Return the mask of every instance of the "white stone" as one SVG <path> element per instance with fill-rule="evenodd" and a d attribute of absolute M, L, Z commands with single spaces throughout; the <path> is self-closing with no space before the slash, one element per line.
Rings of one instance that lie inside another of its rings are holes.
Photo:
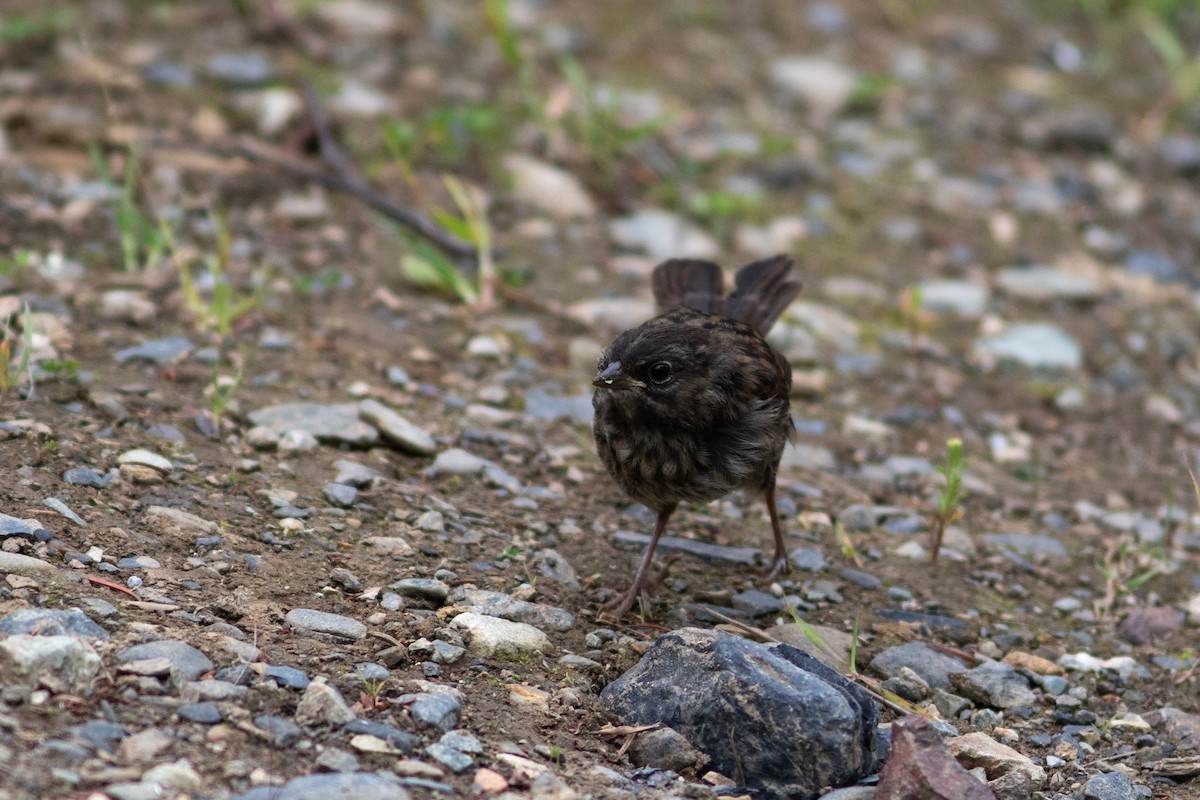
<path fill-rule="evenodd" d="M 455 617 L 450 625 L 465 632 L 469 651 L 476 655 L 488 658 L 521 659 L 536 653 L 547 652 L 552 646 L 545 632 L 529 624 L 510 621 L 468 611 Z"/>
<path fill-rule="evenodd" d="M 503 164 L 512 182 L 512 192 L 517 199 L 536 209 L 561 220 L 596 217 L 598 210 L 596 204 L 576 176 L 564 170 L 521 153 L 514 153 L 504 157 Z"/>

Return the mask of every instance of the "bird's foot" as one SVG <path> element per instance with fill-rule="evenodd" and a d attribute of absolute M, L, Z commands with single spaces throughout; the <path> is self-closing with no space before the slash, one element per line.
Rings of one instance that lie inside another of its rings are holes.
<path fill-rule="evenodd" d="M 774 580 L 777 576 L 789 574 L 791 570 L 790 560 L 785 552 L 777 552 L 771 565 L 768 569 L 764 570 L 763 573 L 767 580 Z"/>
<path fill-rule="evenodd" d="M 655 588 L 667 577 L 671 564 L 680 556 L 673 553 L 665 558 L 661 569 L 656 573 L 639 575 L 628 590 L 609 603 L 602 607 L 600 616 L 618 622 L 633 606 L 640 598 L 643 610 L 649 608 L 650 599 L 649 595 L 651 590 Z"/>

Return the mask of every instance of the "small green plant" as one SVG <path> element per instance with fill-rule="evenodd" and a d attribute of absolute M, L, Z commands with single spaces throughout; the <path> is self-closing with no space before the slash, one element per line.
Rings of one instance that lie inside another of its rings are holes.
<path fill-rule="evenodd" d="M 604 97 L 591 82 L 581 64 L 570 56 L 560 59 L 559 70 L 568 91 L 569 102 L 560 104 L 560 110 L 548 110 L 543 122 L 548 126 L 548 137 L 553 139 L 561 133 L 574 144 L 580 156 L 602 172 L 602 176 L 610 180 L 614 177 L 618 165 L 625 160 L 633 147 L 662 129 L 666 120 L 657 119 L 642 123 L 630 124 L 623 120 L 619 108 L 619 100 L 616 96 Z"/>
<path fill-rule="evenodd" d="M 738 223 L 757 219 L 762 216 L 763 204 L 761 196 L 725 190 L 715 190 L 690 195 L 688 206 L 691 213 L 705 222 L 719 238 L 725 241 L 730 240 Z"/>
<path fill-rule="evenodd" d="M 1168 15 L 1147 5 L 1134 11 L 1134 21 L 1160 60 L 1169 80 L 1170 92 L 1164 99 L 1163 105 L 1158 116 L 1163 119 L 1156 124 L 1160 128 L 1164 127 L 1167 118 L 1178 115 L 1182 110 L 1189 108 L 1200 95 L 1200 52 L 1189 53 L 1187 47 L 1181 38 L 1176 25 L 1172 24 Z"/>
<path fill-rule="evenodd" d="M 521 557 L 523 552 L 522 548 L 514 544 L 510 544 L 503 549 L 497 557 L 497 560 L 504 561 L 516 561 Z"/>
<path fill-rule="evenodd" d="M 0 42 L 17 42 L 33 38 L 52 36 L 75 26 L 76 16 L 74 9 L 67 8 L 58 8 L 23 14 L 6 12 L 0 19 Z"/>
<path fill-rule="evenodd" d="M 72 359 L 61 360 L 57 359 L 40 360 L 37 367 L 40 374 L 44 377 L 70 383 L 76 383 L 79 378 L 79 361 Z"/>
<path fill-rule="evenodd" d="M 221 376 L 214 363 L 212 381 L 208 391 L 209 407 L 210 414 L 217 436 L 219 436 L 225 412 L 241 385 L 243 376 L 243 368 L 240 364 L 234 376 Z"/>
<path fill-rule="evenodd" d="M 486 103 L 471 103 L 465 105 L 433 108 L 416 120 L 386 120 L 382 126 L 384 143 L 393 159 L 401 166 L 407 178 L 412 179 L 415 163 L 427 158 L 449 168 L 462 166 L 471 156 L 483 157 L 500 150 L 506 138 L 506 117 L 497 106 Z"/>
<path fill-rule="evenodd" d="M 94 145 L 90 150 L 92 161 L 102 180 L 115 190 L 114 212 L 123 265 L 126 273 L 154 269 L 162 265 L 175 249 L 174 229 L 164 217 L 145 214 L 139 206 L 138 193 L 139 172 L 137 153 L 132 147 L 126 153 L 125 172 L 120 184 L 114 179 L 103 156 Z"/>
<path fill-rule="evenodd" d="M 37 261 L 37 256 L 32 250 L 26 249 L 17 249 L 10 252 L 8 256 L 4 257 L 0 257 L 0 277 L 10 277 L 22 270 L 35 265 Z"/>
<path fill-rule="evenodd" d="M 549 748 L 549 760 L 556 765 L 561 765 L 563 761 L 563 752 L 560 746 L 554 745 Z"/>
<path fill-rule="evenodd" d="M 839 544 L 844 556 L 851 559 L 857 567 L 862 568 L 863 564 L 862 560 L 855 547 L 849 535 L 842 524 L 838 519 L 833 522 L 835 538 Z"/>
<path fill-rule="evenodd" d="M 962 489 L 962 480 L 966 465 L 962 440 L 956 436 L 947 440 L 943 463 L 936 469 L 946 480 L 939 492 L 936 503 L 933 522 L 933 536 L 931 558 L 933 563 L 937 563 L 946 528 L 962 516 L 961 503 L 965 495 Z"/>
<path fill-rule="evenodd" d="M 1135 545 L 1123 537 L 1109 545 L 1101 562 L 1096 566 L 1105 584 L 1105 595 L 1095 601 L 1095 612 L 1097 617 L 1103 619 L 1111 613 L 1119 599 L 1134 594 L 1152 579 L 1167 572 L 1169 567 L 1161 557 Z"/>
<path fill-rule="evenodd" d="M 216 235 L 216 251 L 205 255 L 203 261 L 212 283 L 210 296 L 206 297 L 197 286 L 189 266 L 180 265 L 180 278 L 186 306 L 200 329 L 215 331 L 222 340 L 229 336 L 235 321 L 261 304 L 261 289 L 247 294 L 239 294 L 229 276 L 232 241 L 224 216 L 218 213 L 212 213 Z"/>
<path fill-rule="evenodd" d="M 434 213 L 435 218 L 449 232 L 475 246 L 478 253 L 474 278 L 469 278 L 448 258 L 434 247 L 423 240 L 409 239 L 410 251 L 401 258 L 401 269 L 406 278 L 421 287 L 455 294 L 463 302 L 478 309 L 490 308 L 494 304 L 498 276 L 492 253 L 492 232 L 486 198 L 482 191 L 468 186 L 453 176 L 447 175 L 444 179 L 445 185 L 458 210 L 457 214 L 440 211 Z"/>
<path fill-rule="evenodd" d="M 22 324 L 20 333 L 15 332 L 6 321 L 0 324 L 0 399 L 6 398 L 11 390 L 19 384 L 23 374 L 27 377 L 29 386 L 27 394 L 32 396 L 35 386 L 33 370 L 31 366 L 31 317 L 29 307 L 25 304 Z"/>

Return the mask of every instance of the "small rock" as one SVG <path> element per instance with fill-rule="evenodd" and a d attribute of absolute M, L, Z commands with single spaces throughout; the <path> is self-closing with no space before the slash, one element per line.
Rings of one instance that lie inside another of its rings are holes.
<path fill-rule="evenodd" d="M 79 694 L 88 687 L 100 669 L 100 658 L 87 642 L 72 636 L 15 634 L 0 641 L 0 674 L 4 675 L 6 684 L 23 684 L 33 687 L 42 686 L 53 692 Z"/>
<path fill-rule="evenodd" d="M 481 657 L 514 660 L 526 658 L 533 654 L 546 652 L 551 649 L 551 644 L 545 633 L 529 624 L 510 621 L 471 612 L 465 612 L 452 619 L 451 626 L 464 632 L 470 652 Z"/>
<path fill-rule="evenodd" d="M 707 233 L 676 213 L 662 209 L 647 208 L 639 210 L 628 216 L 612 220 L 609 225 L 609 232 L 616 242 L 627 248 L 643 250 L 653 259 L 660 260 L 674 257 L 715 258 L 722 252 L 718 242 Z"/>
<path fill-rule="evenodd" d="M 892 723 L 892 746 L 882 772 L 875 796 L 876 800 L 907 800 L 912 797 L 927 800 L 995 800 L 995 794 L 984 784 L 971 775 L 954 759 L 936 728 L 924 717 L 911 715 Z"/>
<path fill-rule="evenodd" d="M 512 191 L 516 199 L 558 219 L 593 218 L 598 212 L 595 202 L 577 178 L 571 173 L 521 153 L 513 153 L 504 157 L 503 164 L 512 181 Z"/>
<path fill-rule="evenodd" d="M 367 399 L 360 403 L 360 417 L 376 427 L 385 440 L 404 452 L 425 456 L 435 454 L 438 448 L 432 436 L 423 429 L 409 421 L 399 414 L 375 400 Z"/>
<path fill-rule="evenodd" d="M 327 683 L 323 677 L 317 677 L 312 680 L 296 708 L 295 719 L 300 725 L 315 725 L 326 724 L 334 726 L 342 726 L 354 720 L 356 716 L 337 689 Z"/>
<path fill-rule="evenodd" d="M 118 653 L 118 662 L 126 663 L 156 659 L 166 659 L 173 682 L 177 684 L 198 679 L 203 674 L 213 669 L 213 663 L 203 652 L 192 646 L 180 641 L 165 639 L 132 646 Z"/>
<path fill-rule="evenodd" d="M 285 617 L 285 623 L 294 628 L 325 634 L 352 641 L 364 639 L 367 634 L 367 627 L 358 621 L 346 616 L 308 609 L 292 609 Z"/>
<path fill-rule="evenodd" d="M 1032 369 L 1063 370 L 1078 370 L 1082 365 L 1082 349 L 1075 340 L 1055 325 L 1047 323 L 1026 323 L 1012 326 L 1005 332 L 977 340 L 975 348 L 976 358 L 988 362 L 999 360 L 1012 360 Z"/>
<path fill-rule="evenodd" d="M 777 59 L 769 66 L 770 79 L 775 88 L 785 95 L 798 101 L 812 112 L 817 121 L 828 120 L 842 111 L 850 101 L 858 79 L 854 72 L 842 64 L 823 57 L 796 56 Z"/>
<path fill-rule="evenodd" d="M 458 700 L 449 695 L 443 694 L 422 693 L 415 696 L 414 700 L 408 707 L 408 712 L 411 719 L 420 726 L 430 727 L 443 731 L 449 731 L 457 725 L 461 715 L 461 706 Z"/>

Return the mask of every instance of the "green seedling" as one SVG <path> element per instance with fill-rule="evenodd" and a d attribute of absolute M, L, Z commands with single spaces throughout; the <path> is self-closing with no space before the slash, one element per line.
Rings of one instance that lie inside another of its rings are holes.
<path fill-rule="evenodd" d="M 30 314 L 29 306 L 25 303 L 21 330 L 19 334 L 14 331 L 6 321 L 0 326 L 0 399 L 6 398 L 11 390 L 17 386 L 23 374 L 28 378 L 29 387 L 26 396 L 32 396 L 35 388 L 34 374 L 31 368 L 31 354 L 32 348 Z M 16 342 L 16 352 L 14 352 L 14 342 Z"/>
<path fill-rule="evenodd" d="M 1105 584 L 1105 596 L 1095 601 L 1095 612 L 1098 619 L 1106 618 L 1116 606 L 1118 599 L 1134 594 L 1154 578 L 1168 571 L 1166 562 L 1124 539 L 1120 539 L 1109 546 L 1101 563 L 1096 566 Z"/>
<path fill-rule="evenodd" d="M 59 8 L 25 14 L 15 13 L 6 13 L 0 20 L 0 43 L 18 42 L 29 39 L 56 35 L 75 26 L 76 18 L 76 10 L 69 8 Z"/>
<path fill-rule="evenodd" d="M 234 376 L 221 376 L 214 363 L 212 380 L 208 393 L 210 416 L 218 437 L 219 437 L 225 413 L 241 385 L 243 376 L 243 367 L 239 366 Z"/>
<path fill-rule="evenodd" d="M 844 556 L 852 560 L 857 567 L 861 569 L 863 565 L 861 557 L 857 551 L 849 535 L 840 521 L 834 520 L 834 527 L 835 538 L 838 542 Z"/>
<path fill-rule="evenodd" d="M 763 204 L 760 196 L 722 190 L 699 193 L 691 196 L 688 203 L 691 213 L 706 222 L 719 239 L 730 240 L 737 224 L 761 218 L 763 210 Z"/>
<path fill-rule="evenodd" d="M 454 294 L 463 302 L 480 310 L 494 306 L 498 277 L 492 254 L 492 228 L 487 216 L 488 208 L 486 198 L 482 191 L 468 186 L 453 176 L 448 175 L 443 178 L 448 192 L 457 207 L 458 214 L 440 211 L 434 213 L 435 219 L 449 232 L 475 246 L 478 253 L 474 278 L 465 277 L 457 265 L 434 247 L 423 240 L 409 238 L 410 249 L 401 259 L 401 270 L 407 279 L 422 288 Z"/>
<path fill-rule="evenodd" d="M 942 544 L 946 528 L 963 515 L 960 505 L 965 495 L 962 489 L 962 480 L 966 466 L 962 439 L 955 437 L 947 440 L 943 464 L 936 469 L 946 479 L 937 498 L 933 522 L 933 537 L 931 559 L 936 565 Z"/>
<path fill-rule="evenodd" d="M 114 205 L 115 222 L 125 271 L 132 272 L 155 269 L 164 263 L 175 248 L 174 230 L 166 218 L 144 214 L 138 205 L 138 189 L 139 171 L 136 151 L 131 148 L 127 151 L 125 172 L 121 183 L 116 182 L 98 148 L 93 146 L 90 150 L 92 161 L 102 180 L 115 190 Z"/>
<path fill-rule="evenodd" d="M 217 242 L 216 252 L 204 255 L 203 262 L 212 282 L 211 295 L 206 298 L 196 284 L 190 269 L 186 266 L 180 267 L 180 278 L 186 305 L 200 330 L 213 330 L 223 341 L 230 334 L 235 321 L 261 304 L 261 289 L 247 294 L 239 294 L 229 276 L 230 257 L 232 241 L 224 216 L 213 213 Z"/>
<path fill-rule="evenodd" d="M 37 261 L 37 256 L 32 250 L 26 249 L 18 249 L 13 251 L 6 257 L 0 257 L 0 277 L 9 277 L 14 276 L 17 272 L 35 265 Z"/>

